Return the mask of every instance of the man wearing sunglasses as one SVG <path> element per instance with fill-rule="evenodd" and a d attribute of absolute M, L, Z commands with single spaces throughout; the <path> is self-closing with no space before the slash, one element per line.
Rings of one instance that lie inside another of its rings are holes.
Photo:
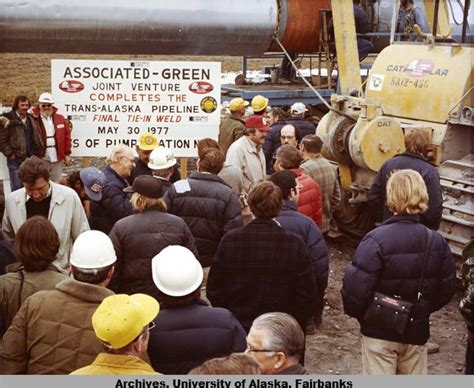
<path fill-rule="evenodd" d="M 50 93 L 42 93 L 39 98 L 39 105 L 32 109 L 33 114 L 38 118 L 39 130 L 43 143 L 46 147 L 45 152 L 44 159 L 50 163 L 51 173 L 51 180 L 58 183 L 61 178 L 63 165 L 68 165 L 70 161 L 71 147 L 71 133 L 68 121 L 64 116 L 58 113 L 58 109 L 53 106 L 54 100 Z"/>

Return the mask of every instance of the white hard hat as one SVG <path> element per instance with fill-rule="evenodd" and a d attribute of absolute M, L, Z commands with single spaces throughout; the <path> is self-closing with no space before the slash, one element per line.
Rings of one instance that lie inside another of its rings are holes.
<path fill-rule="evenodd" d="M 203 270 L 199 262 L 191 251 L 185 247 L 173 245 L 165 248 L 152 259 L 152 276 L 155 284 L 160 291 L 167 295 L 176 297 L 188 295 L 194 291 L 200 286 L 203 279 Z"/>
<path fill-rule="evenodd" d="M 38 100 L 41 103 L 48 103 L 53 104 L 54 102 L 54 100 L 51 94 L 46 92 L 41 94 Z"/>
<path fill-rule="evenodd" d="M 94 269 L 103 268 L 112 265 L 116 260 L 116 254 L 111 239 L 103 232 L 95 230 L 91 230 L 82 233 L 78 236 L 73 245 L 70 257 L 70 264 L 77 268 L 90 269 Z"/>
<path fill-rule="evenodd" d="M 154 149 L 149 156 L 149 160 L 148 167 L 153 170 L 159 170 L 168 168 L 176 164 L 176 160 L 171 150 L 165 147 L 160 146 Z"/>

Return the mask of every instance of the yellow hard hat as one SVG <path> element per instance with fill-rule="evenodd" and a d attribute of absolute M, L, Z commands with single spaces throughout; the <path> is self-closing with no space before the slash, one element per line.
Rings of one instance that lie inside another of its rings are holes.
<path fill-rule="evenodd" d="M 151 151 L 158 147 L 158 143 L 157 136 L 153 134 L 149 133 L 143 133 L 139 135 L 138 142 L 138 148 L 143 151 Z"/>
<path fill-rule="evenodd" d="M 251 105 L 254 112 L 259 112 L 264 110 L 268 105 L 269 100 L 263 96 L 259 95 L 256 95 L 252 100 Z"/>
<path fill-rule="evenodd" d="M 239 97 L 240 98 L 235 98 L 230 101 L 229 108 L 231 112 L 237 111 L 249 105 L 249 103 L 241 98 Z"/>
<path fill-rule="evenodd" d="M 140 335 L 146 325 L 150 323 L 155 319 L 159 312 L 160 307 L 158 302 L 153 297 L 143 294 L 125 295 L 127 294 L 119 294 L 106 297 L 98 307 L 92 316 L 92 325 L 97 338 L 113 349 L 119 349 L 127 345 Z"/>

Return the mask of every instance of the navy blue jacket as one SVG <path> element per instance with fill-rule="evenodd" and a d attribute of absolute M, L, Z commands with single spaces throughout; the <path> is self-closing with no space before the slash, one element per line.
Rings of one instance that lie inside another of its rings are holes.
<path fill-rule="evenodd" d="M 245 226 L 229 231 L 222 239 L 220 243 L 210 270 L 207 285 L 207 296 L 213 306 L 228 308 L 235 315 L 246 331 L 250 329 L 253 320 L 265 312 L 285 312 L 293 316 L 299 323 L 304 331 L 309 319 L 313 313 L 312 308 L 317 302 L 317 291 L 312 268 L 307 249 L 301 238 L 294 234 L 285 230 L 273 220 L 255 219 Z"/>
<path fill-rule="evenodd" d="M 312 219 L 297 211 L 297 205 L 291 201 L 285 200 L 280 214 L 276 219 L 284 229 L 298 235 L 304 242 L 308 250 L 317 287 L 320 295 L 323 295 L 328 283 L 328 273 L 329 267 L 328 250 L 323 236 L 317 225 Z"/>
<path fill-rule="evenodd" d="M 266 134 L 265 141 L 262 147 L 265 156 L 266 162 L 266 168 L 267 174 L 271 174 L 273 171 L 273 166 L 275 161 L 274 157 L 277 149 L 281 146 L 281 141 L 280 136 L 281 132 L 281 128 L 286 125 L 286 121 L 281 120 L 270 126 L 271 130 Z"/>
<path fill-rule="evenodd" d="M 411 169 L 420 173 L 426 185 L 429 197 L 428 209 L 425 214 L 421 215 L 421 223 L 434 230 L 437 230 L 441 221 L 443 200 L 439 176 L 435 167 L 430 164 L 420 155 L 406 152 L 395 156 L 384 163 L 377 173 L 368 195 L 369 205 L 373 210 L 376 216 L 376 221 L 385 220 L 391 217 L 392 214 L 386 205 L 386 187 L 388 179 L 393 171 L 404 169 Z M 383 210 L 383 216 L 380 215 Z"/>
<path fill-rule="evenodd" d="M 163 374 L 186 374 L 193 368 L 212 358 L 225 356 L 235 352 L 243 352 L 246 348 L 246 333 L 230 311 L 220 308 L 212 308 L 207 306 L 195 303 L 185 306 L 166 308 L 160 311 L 155 321 L 156 327 L 150 331 L 150 337 L 148 347 L 148 354 L 152 365 L 155 370 Z"/>
<path fill-rule="evenodd" d="M 228 186 L 218 175 L 197 172 L 190 175 L 187 180 L 190 187 L 190 191 L 178 194 L 175 184 L 169 188 L 165 196 L 165 200 L 168 206 L 168 212 L 184 219 L 194 237 L 199 254 L 199 259 L 202 266 L 206 267 L 210 265 L 220 240 L 225 233 L 234 228 L 242 226 L 242 219 L 239 199 L 230 186 Z"/>
<path fill-rule="evenodd" d="M 90 228 L 94 230 L 100 230 L 108 235 L 116 221 L 132 214 L 133 211 L 131 203 L 127 194 L 123 192 L 123 189 L 128 186 L 127 181 L 116 173 L 109 165 L 103 171 L 106 178 L 106 183 L 102 191 L 102 199 L 98 202 L 90 200 L 90 213 L 89 220 Z"/>
<path fill-rule="evenodd" d="M 301 138 L 305 136 L 310 134 L 314 135 L 316 131 L 316 128 L 314 124 L 306 120 L 294 117 L 290 117 L 292 118 L 286 119 L 286 124 L 292 125 L 298 128 Z"/>
<path fill-rule="evenodd" d="M 433 239 L 427 259 L 422 295 L 419 307 L 414 313 L 414 322 L 409 322 L 405 332 L 401 335 L 383 328 L 369 325 L 363 319 L 375 291 L 390 295 L 397 295 L 408 301 L 416 301 L 418 284 L 421 277 L 423 257 L 427 243 L 427 228 L 420 223 L 418 215 L 397 215 L 387 220 L 380 226 L 371 231 L 363 238 L 356 251 L 351 264 L 347 268 L 343 281 L 342 296 L 345 313 L 360 320 L 362 334 L 368 337 L 408 344 L 421 345 L 425 344 L 430 336 L 429 319 L 430 314 L 440 309 L 450 301 L 455 291 L 455 264 L 448 244 L 440 234 L 432 231 Z"/>

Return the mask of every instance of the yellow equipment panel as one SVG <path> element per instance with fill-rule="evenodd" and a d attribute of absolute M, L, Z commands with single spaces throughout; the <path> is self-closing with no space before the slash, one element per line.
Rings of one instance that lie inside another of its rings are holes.
<path fill-rule="evenodd" d="M 376 101 L 381 104 L 384 115 L 408 118 L 433 122 L 445 123 L 451 110 L 458 104 L 472 87 L 473 56 L 473 48 L 459 45 L 435 44 L 437 45 L 405 44 L 401 43 L 389 46 L 380 53 L 372 67 L 367 84 L 366 97 L 369 101 Z"/>

